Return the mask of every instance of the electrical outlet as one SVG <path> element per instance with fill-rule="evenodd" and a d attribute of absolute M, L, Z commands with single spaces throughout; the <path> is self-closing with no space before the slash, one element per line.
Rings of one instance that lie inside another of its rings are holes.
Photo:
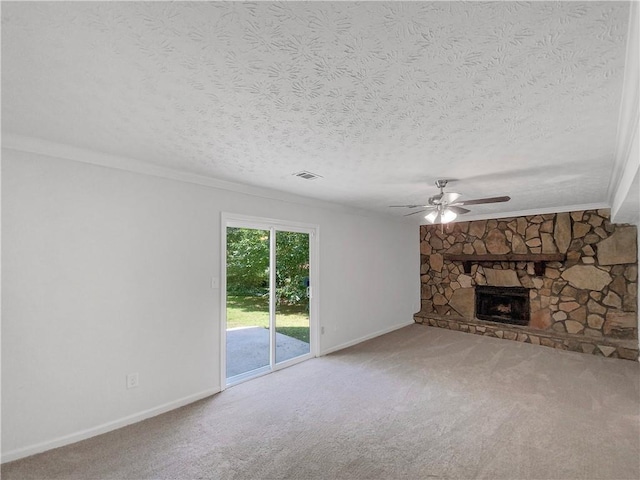
<path fill-rule="evenodd" d="M 211 277 L 211 287 L 212 289 L 216 289 L 220 288 L 220 282 L 218 277 Z"/>
<path fill-rule="evenodd" d="M 126 383 L 127 389 L 135 388 L 139 386 L 139 377 L 138 373 L 131 373 L 126 376 Z"/>
<path fill-rule="evenodd" d="M 321 334 L 324 334 L 325 332 L 325 327 L 323 326 L 321 326 Z"/>

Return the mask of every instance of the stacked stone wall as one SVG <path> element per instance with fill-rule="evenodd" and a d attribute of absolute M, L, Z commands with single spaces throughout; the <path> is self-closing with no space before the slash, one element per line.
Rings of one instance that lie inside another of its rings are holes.
<path fill-rule="evenodd" d="M 530 289 L 531 319 L 526 331 L 555 333 L 562 337 L 586 338 L 592 345 L 614 339 L 635 342 L 637 351 L 638 326 L 637 313 L 637 261 L 636 226 L 611 224 L 609 210 L 589 210 L 574 212 L 466 222 L 444 225 L 424 225 L 420 227 L 421 277 L 421 309 L 416 318 L 417 322 L 427 317 L 455 320 L 458 324 L 462 318 L 477 322 L 474 311 L 475 285 L 522 286 Z M 464 273 L 462 262 L 445 259 L 445 254 L 538 254 L 543 253 L 566 253 L 566 262 L 548 262 L 543 276 L 535 276 L 534 262 L 486 262 L 474 263 L 469 274 Z"/>

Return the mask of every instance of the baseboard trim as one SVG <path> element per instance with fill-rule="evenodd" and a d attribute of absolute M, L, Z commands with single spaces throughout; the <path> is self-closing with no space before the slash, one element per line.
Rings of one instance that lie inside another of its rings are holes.
<path fill-rule="evenodd" d="M 356 339 L 321 351 L 320 356 L 326 355 L 352 346 L 360 343 L 367 340 L 380 336 L 410 325 L 415 324 L 414 320 L 413 320 L 399 324 L 393 326 Z"/>
<path fill-rule="evenodd" d="M 220 392 L 221 388 L 214 388 L 170 402 L 109 422 L 87 429 L 50 440 L 25 447 L 2 453 L 0 463 L 5 463 L 23 458 L 49 450 L 67 445 L 118 429 L 131 424 L 147 419 L 189 404 L 210 396 Z"/>

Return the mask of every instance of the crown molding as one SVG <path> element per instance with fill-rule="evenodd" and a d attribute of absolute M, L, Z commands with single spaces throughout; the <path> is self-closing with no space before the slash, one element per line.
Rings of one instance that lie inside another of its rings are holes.
<path fill-rule="evenodd" d="M 2 133 L 2 148 L 12 150 L 115 169 L 223 190 L 300 205 L 304 205 L 363 216 L 383 219 L 403 223 L 424 224 L 422 217 L 417 219 L 394 216 L 297 195 L 275 190 L 252 186 L 184 172 L 125 157 L 112 155 L 37 138 L 10 133 Z M 514 217 L 543 214 L 610 208 L 611 204 L 604 202 L 513 211 L 466 215 L 459 221 L 471 221 Z"/>
<path fill-rule="evenodd" d="M 237 183 L 206 176 L 184 172 L 174 169 L 159 166 L 131 158 L 109 154 L 49 141 L 44 139 L 16 134 L 9 132 L 2 132 L 2 148 L 12 150 L 72 161 L 125 171 L 143 175 L 157 177 L 187 183 L 268 199 L 276 200 L 299 205 L 303 205 L 362 216 L 398 221 L 397 218 L 379 214 L 373 211 L 351 207 L 323 200 L 316 199 L 266 188 Z"/>
<path fill-rule="evenodd" d="M 632 190 L 632 185 L 640 166 L 640 156 L 633 153 L 637 150 L 640 110 L 640 3 L 630 1 L 629 22 L 624 78 L 618 126 L 614 164 L 607 191 L 607 198 L 612 207 L 613 217 Z M 631 201 L 638 203 L 638 199 L 631 199 Z"/>

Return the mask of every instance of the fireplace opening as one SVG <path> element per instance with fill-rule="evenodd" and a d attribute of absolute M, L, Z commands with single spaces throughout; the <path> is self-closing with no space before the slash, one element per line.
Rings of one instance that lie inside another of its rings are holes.
<path fill-rule="evenodd" d="M 528 325 L 530 317 L 529 294 L 529 289 L 521 287 L 505 287 L 483 286 L 476 286 L 475 294 L 476 317 L 485 320 L 516 325 Z"/>

